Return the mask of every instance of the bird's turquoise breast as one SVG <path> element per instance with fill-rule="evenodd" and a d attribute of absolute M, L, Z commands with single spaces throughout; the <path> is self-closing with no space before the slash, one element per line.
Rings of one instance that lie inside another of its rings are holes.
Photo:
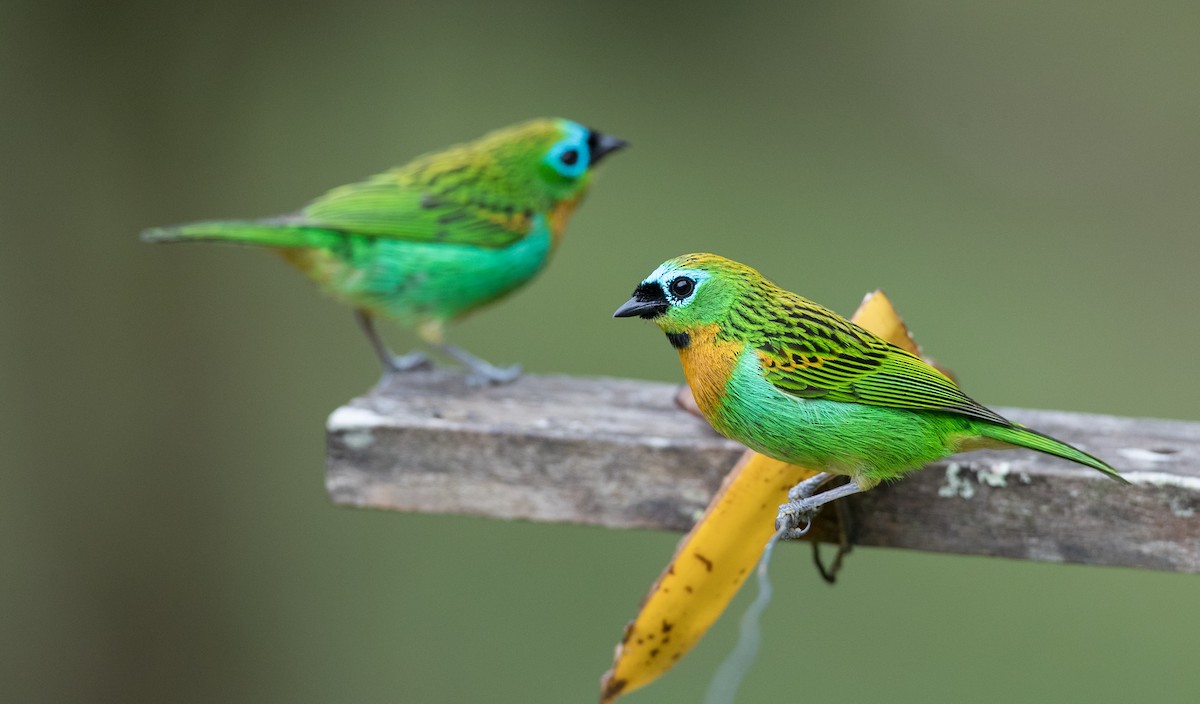
<path fill-rule="evenodd" d="M 801 398 L 784 393 L 763 378 L 759 357 L 752 348 L 742 353 L 727 384 L 725 397 L 712 422 L 719 431 L 763 454 L 806 467 L 861 477 L 873 481 L 889 478 L 951 454 L 947 444 L 947 436 L 960 422 L 946 414 L 918 412 L 853 403 Z"/>
<path fill-rule="evenodd" d="M 545 217 L 538 215 L 534 220 L 532 233 L 506 248 L 487 248 L 453 244 L 414 242 L 395 239 L 350 236 L 341 250 L 318 253 L 325 260 L 308 271 L 329 293 L 350 303 L 402 321 L 445 320 L 456 318 L 505 295 L 529 281 L 546 265 L 552 250 L 552 239 Z"/>

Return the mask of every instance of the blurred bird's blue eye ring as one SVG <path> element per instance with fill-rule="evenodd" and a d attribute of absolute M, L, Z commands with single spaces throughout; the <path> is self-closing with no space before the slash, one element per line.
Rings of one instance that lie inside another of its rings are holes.
<path fill-rule="evenodd" d="M 573 179 L 580 177 L 586 172 L 590 160 L 590 156 L 583 134 L 571 136 L 556 143 L 550 150 L 546 158 L 547 163 L 560 175 L 566 178 Z"/>

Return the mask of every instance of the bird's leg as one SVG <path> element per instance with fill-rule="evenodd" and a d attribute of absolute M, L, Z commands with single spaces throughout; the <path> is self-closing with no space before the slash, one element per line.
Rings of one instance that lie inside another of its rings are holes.
<path fill-rule="evenodd" d="M 523 372 L 519 364 L 508 367 L 497 367 L 455 346 L 444 342 L 443 321 L 432 319 L 424 322 L 418 326 L 418 334 L 428 343 L 465 366 L 471 371 L 466 380 L 469 385 L 504 384 L 516 380 Z"/>
<path fill-rule="evenodd" d="M 791 502 L 810 497 L 815 493 L 818 488 L 834 478 L 834 474 L 827 472 L 821 472 L 800 482 L 788 491 L 787 499 Z"/>
<path fill-rule="evenodd" d="M 846 484 L 808 497 L 790 501 L 780 506 L 776 522 L 776 529 L 783 532 L 782 539 L 795 539 L 805 535 L 811 526 L 811 521 L 819 508 L 830 501 L 863 491 L 854 481 Z M 805 524 L 801 529 L 801 521 Z"/>
<path fill-rule="evenodd" d="M 444 343 L 438 345 L 438 349 L 470 369 L 470 373 L 467 377 L 467 383 L 472 385 L 499 384 L 509 383 L 520 377 L 523 368 L 518 364 L 505 367 L 497 367 L 484 360 L 477 357 L 456 346 Z"/>
<path fill-rule="evenodd" d="M 847 502 L 838 502 L 833 505 L 837 513 L 838 525 L 838 548 L 830 568 L 826 568 L 821 557 L 819 540 L 812 543 L 814 562 L 823 579 L 830 584 L 835 584 L 845 556 L 852 551 L 856 530 L 854 518 Z"/>
<path fill-rule="evenodd" d="M 431 362 L 424 353 L 417 351 L 401 356 L 394 355 L 387 347 L 378 334 L 375 328 L 373 316 L 363 308 L 355 309 L 355 318 L 371 345 L 382 365 L 386 374 L 411 370 L 426 366 Z"/>

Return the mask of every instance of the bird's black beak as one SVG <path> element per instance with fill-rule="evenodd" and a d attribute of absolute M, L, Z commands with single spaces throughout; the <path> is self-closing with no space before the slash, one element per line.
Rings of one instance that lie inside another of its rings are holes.
<path fill-rule="evenodd" d="M 588 146 L 590 157 L 590 166 L 594 166 L 600 162 L 605 156 L 628 146 L 628 142 L 622 139 L 609 135 L 603 134 L 593 129 L 589 129 Z"/>
<path fill-rule="evenodd" d="M 630 317 L 636 316 L 646 319 L 652 319 L 666 312 L 669 304 L 661 287 L 656 283 L 643 283 L 638 286 L 630 300 L 619 307 L 613 314 L 613 318 Z"/>

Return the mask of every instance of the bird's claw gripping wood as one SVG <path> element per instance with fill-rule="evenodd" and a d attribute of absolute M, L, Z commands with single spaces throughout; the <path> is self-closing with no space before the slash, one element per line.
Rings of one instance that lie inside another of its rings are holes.
<path fill-rule="evenodd" d="M 484 386 L 490 384 L 508 384 L 519 378 L 523 372 L 522 365 L 516 364 L 505 367 L 498 367 L 490 366 L 473 368 L 466 378 L 466 383 L 470 386 Z"/>
<path fill-rule="evenodd" d="M 388 358 L 385 364 L 386 372 L 399 373 L 427 369 L 432 367 L 433 363 L 427 354 L 419 351 L 415 351 L 402 355 L 393 355 Z"/>
<path fill-rule="evenodd" d="M 781 539 L 796 539 L 806 534 L 813 519 L 823 505 L 837 499 L 857 493 L 862 490 L 852 481 L 841 486 L 816 494 L 793 500 L 780 506 L 776 522 L 776 529 L 782 532 Z M 801 522 L 805 523 L 804 528 L 799 530 L 795 527 Z M 800 489 L 798 484 L 792 491 Z"/>
<path fill-rule="evenodd" d="M 404 355 L 396 355 L 386 346 L 374 325 L 374 318 L 368 311 L 361 309 L 355 309 L 355 318 L 360 328 L 370 343 L 386 374 L 407 372 L 432 367 L 432 362 L 427 355 L 419 351 L 415 351 Z"/>
<path fill-rule="evenodd" d="M 780 505 L 775 526 L 782 540 L 795 540 L 807 534 L 813 520 L 824 504 L 841 497 L 856 493 L 861 490 L 853 483 L 817 494 L 817 490 L 835 478 L 834 474 L 823 472 L 798 483 L 787 492 L 788 502 Z M 818 564 L 821 568 L 822 574 L 829 581 L 829 574 L 825 571 L 818 558 Z"/>
<path fill-rule="evenodd" d="M 465 382 L 470 386 L 484 386 L 490 384 L 500 384 L 511 383 L 520 377 L 523 371 L 521 365 L 516 364 L 505 367 L 498 367 L 455 346 L 447 344 L 442 344 L 437 347 L 446 354 L 462 364 L 470 370 Z"/>
<path fill-rule="evenodd" d="M 787 496 L 789 503 L 781 504 L 775 523 L 775 527 L 781 540 L 797 540 L 809 532 L 813 520 L 819 511 L 819 507 L 808 510 L 801 510 L 799 502 L 809 498 L 823 485 L 834 477 L 830 473 L 822 472 L 800 482 L 789 490 Z"/>
<path fill-rule="evenodd" d="M 443 331 L 441 323 L 427 323 L 418 327 L 421 337 L 443 353 L 467 367 L 469 372 L 465 382 L 470 386 L 510 383 L 520 377 L 522 370 L 521 366 L 497 367 L 457 347 L 443 342 Z M 416 351 L 403 355 L 396 355 L 389 350 L 379 335 L 374 325 L 374 317 L 368 312 L 358 308 L 355 312 L 356 319 L 384 368 L 385 375 L 433 367 L 433 361 L 424 352 Z"/>

